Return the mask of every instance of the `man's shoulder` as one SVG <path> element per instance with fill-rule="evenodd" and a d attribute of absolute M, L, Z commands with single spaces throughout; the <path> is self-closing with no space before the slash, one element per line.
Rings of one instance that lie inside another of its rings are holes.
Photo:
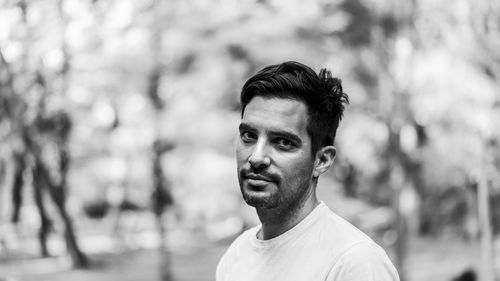
<path fill-rule="evenodd" d="M 380 256 L 385 258 L 387 256 L 385 250 L 379 245 L 372 240 L 365 240 L 363 241 L 359 241 L 350 245 L 350 246 L 345 248 L 340 258 L 344 260 L 368 261 L 373 259 L 378 260 Z"/>
<path fill-rule="evenodd" d="M 399 280 L 397 272 L 384 249 L 366 234 L 348 221 L 335 213 L 325 206 L 326 208 L 317 224 L 321 242 L 324 248 L 334 249 L 332 268 L 329 280 L 366 280 L 360 277 L 369 273 L 372 268 L 376 268 L 373 273 L 376 277 L 384 277 L 379 280 Z M 340 277 L 335 277 L 341 272 L 347 273 L 348 276 Z M 355 278 L 351 277 L 358 276 Z"/>
<path fill-rule="evenodd" d="M 252 235 L 255 235 L 260 226 L 255 226 L 244 231 L 236 237 L 224 253 L 220 259 L 217 265 L 216 272 L 217 280 L 222 280 L 221 275 L 227 271 L 227 267 L 236 261 L 239 257 L 239 253 L 241 253 L 243 249 L 250 247 Z"/>
<path fill-rule="evenodd" d="M 360 242 L 353 244 L 341 253 L 331 270 L 329 276 L 329 280 L 387 280 L 398 281 L 399 279 L 398 273 L 385 251 L 379 245 L 372 241 L 360 241 Z"/>
<path fill-rule="evenodd" d="M 232 249 L 241 247 L 245 245 L 249 245 L 252 237 L 254 237 L 260 227 L 260 225 L 256 225 L 258 226 L 255 226 L 245 230 L 238 235 L 236 237 L 232 242 L 226 251 L 226 256 Z"/>
<path fill-rule="evenodd" d="M 373 242 L 371 238 L 358 228 L 354 225 L 345 219 L 338 215 L 325 205 L 324 204 L 322 212 L 321 217 L 317 222 L 317 226 L 322 238 L 333 241 L 342 245 L 351 245 L 360 242 Z"/>

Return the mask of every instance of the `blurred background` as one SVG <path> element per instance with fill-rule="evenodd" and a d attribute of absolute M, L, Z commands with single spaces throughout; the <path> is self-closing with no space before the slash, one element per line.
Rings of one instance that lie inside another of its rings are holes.
<path fill-rule="evenodd" d="M 333 168 L 319 180 L 319 196 L 330 208 L 366 232 L 385 248 L 405 281 L 444 280 L 500 280 L 500 241 L 497 237 L 500 227 L 500 5 L 499 1 L 375 0 L 142 0 L 0 0 L 0 281 L 108 280 L 213 281 L 216 263 L 234 237 L 258 221 L 253 209 L 243 203 L 237 182 L 234 145 L 239 119 L 239 91 L 247 78 L 264 66 L 294 59 L 318 69 L 325 67 L 341 78 L 351 103 L 340 126 L 336 144 L 339 154 Z"/>

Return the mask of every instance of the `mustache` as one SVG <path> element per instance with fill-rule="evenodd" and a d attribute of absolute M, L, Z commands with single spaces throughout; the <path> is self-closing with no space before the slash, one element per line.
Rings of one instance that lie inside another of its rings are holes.
<path fill-rule="evenodd" d="M 279 182 L 281 178 L 277 175 L 267 171 L 261 170 L 256 170 L 251 168 L 249 169 L 245 169 L 240 171 L 240 176 L 243 178 L 254 179 L 259 180 L 263 180 L 271 182 Z"/>

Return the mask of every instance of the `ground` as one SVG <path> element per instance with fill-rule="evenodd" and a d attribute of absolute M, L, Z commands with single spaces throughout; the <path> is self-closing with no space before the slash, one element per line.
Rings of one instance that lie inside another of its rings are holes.
<path fill-rule="evenodd" d="M 169 263 L 165 264 L 160 258 L 166 255 L 160 255 L 158 233 L 154 231 L 154 220 L 150 214 L 135 215 L 131 217 L 127 217 L 119 227 L 109 221 L 77 221 L 76 225 L 79 230 L 79 243 L 92 261 L 90 269 L 72 269 L 69 259 L 66 254 L 64 241 L 60 232 L 50 236 L 49 247 L 54 256 L 49 258 L 39 258 L 37 252 L 36 230 L 23 228 L 10 228 L 0 225 L 1 234 L 0 247 L 0 281 L 119 281 L 162 281 L 160 271 L 170 268 L 174 281 L 214 281 L 216 264 L 234 237 L 228 237 L 224 240 L 209 238 L 205 231 L 174 227 L 169 228 L 165 239 L 168 251 L 166 251 Z M 465 270 L 471 268 L 479 273 L 481 262 L 479 242 L 452 236 L 448 237 L 415 237 L 410 239 L 407 259 L 405 265 L 405 281 L 451 280 Z M 373 237 L 377 242 L 385 247 L 391 259 L 395 261 L 392 247 L 387 244 L 387 237 Z M 495 247 L 496 253 L 500 252 L 500 244 L 498 239 Z"/>
<path fill-rule="evenodd" d="M 143 249 L 141 250 L 131 250 L 115 253 L 91 254 L 93 268 L 86 270 L 71 270 L 66 257 L 41 259 L 40 258 L 4 260 L 0 265 L 0 281 L 61 281 L 65 280 L 78 281 L 90 280 L 95 281 L 153 281 L 160 280 L 160 271 L 159 252 L 155 249 Z M 478 269 L 480 258 L 477 242 L 466 242 L 456 239 L 427 239 L 420 238 L 412 240 L 406 269 L 407 273 L 407 280 L 414 281 L 441 280 L 450 280 L 468 268 Z M 229 241 L 218 243 L 204 241 L 197 245 L 181 248 L 177 247 L 171 251 L 170 255 L 174 281 L 213 281 L 216 263 L 228 245 Z"/>

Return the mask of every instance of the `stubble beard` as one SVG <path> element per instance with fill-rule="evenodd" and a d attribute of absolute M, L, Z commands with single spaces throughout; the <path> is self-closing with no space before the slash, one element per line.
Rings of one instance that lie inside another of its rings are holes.
<path fill-rule="evenodd" d="M 255 196 L 251 194 L 250 194 L 245 190 L 242 187 L 242 195 L 245 202 L 250 206 L 260 209 L 273 209 L 281 205 L 281 201 L 282 201 L 279 195 L 277 190 L 273 190 L 270 194 L 270 195 L 265 197 L 263 196 Z"/>
<path fill-rule="evenodd" d="M 302 208 L 308 199 L 315 190 L 315 183 L 312 179 L 312 167 L 307 170 L 298 171 L 295 182 L 282 178 L 276 174 L 272 176 L 267 175 L 274 180 L 271 184 L 275 185 L 266 190 L 267 194 L 261 193 L 258 191 L 253 191 L 245 179 L 245 171 L 238 169 L 238 179 L 241 193 L 246 204 L 255 208 L 262 223 L 266 223 L 279 224 L 291 217 Z"/>
<path fill-rule="evenodd" d="M 255 194 L 252 195 L 251 188 L 247 186 L 245 188 L 244 178 L 243 180 L 240 176 L 239 180 L 240 190 L 243 198 L 246 203 L 250 206 L 260 209 L 272 209 L 280 206 L 282 200 L 281 199 L 279 193 L 279 184 L 275 182 L 276 188 L 271 190 L 267 196 L 259 196 L 258 191 L 255 191 Z"/>
<path fill-rule="evenodd" d="M 242 179 L 240 180 L 240 188 L 244 201 L 250 206 L 254 207 L 258 213 L 260 218 L 265 220 L 269 223 L 274 222 L 279 222 L 287 217 L 292 216 L 296 211 L 302 207 L 304 203 L 310 195 L 311 192 L 314 192 L 314 188 L 310 186 L 311 182 L 305 180 L 298 184 L 301 192 L 286 194 L 281 194 L 283 188 L 276 182 L 276 188 L 271 191 L 267 196 L 255 196 L 249 192 L 244 188 Z"/>

